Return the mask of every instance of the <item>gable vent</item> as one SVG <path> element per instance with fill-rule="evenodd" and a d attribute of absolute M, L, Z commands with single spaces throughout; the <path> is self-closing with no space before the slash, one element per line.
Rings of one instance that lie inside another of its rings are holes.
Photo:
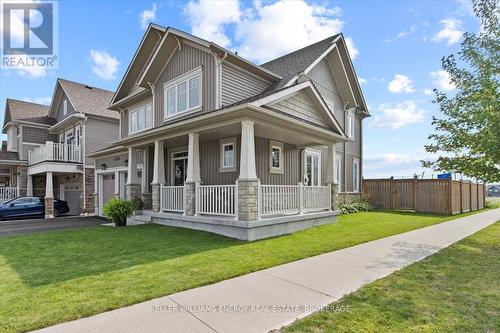
<path fill-rule="evenodd" d="M 85 88 L 90 89 L 94 89 L 90 86 L 86 85 Z"/>

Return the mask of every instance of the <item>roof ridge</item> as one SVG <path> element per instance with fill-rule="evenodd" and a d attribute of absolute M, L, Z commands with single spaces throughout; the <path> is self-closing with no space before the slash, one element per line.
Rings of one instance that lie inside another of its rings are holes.
<path fill-rule="evenodd" d="M 59 78 L 56 79 L 59 81 L 64 81 L 75 84 L 81 86 L 85 87 L 89 87 L 93 89 L 96 89 L 111 93 L 115 94 L 113 93 L 115 92 L 107 89 L 106 89 L 94 86 L 88 84 L 75 81 L 59 77 Z"/>
<path fill-rule="evenodd" d="M 6 98 L 6 102 L 8 103 L 9 101 L 18 102 L 24 103 L 31 104 L 39 106 L 48 108 L 50 106 L 43 104 L 37 103 L 23 100 L 11 98 Z"/>

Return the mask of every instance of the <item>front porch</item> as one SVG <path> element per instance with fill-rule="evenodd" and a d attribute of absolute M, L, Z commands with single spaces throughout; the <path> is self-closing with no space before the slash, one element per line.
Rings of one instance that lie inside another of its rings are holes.
<path fill-rule="evenodd" d="M 321 224 L 333 222 L 336 214 L 337 188 L 334 183 L 335 143 L 342 139 L 290 126 L 256 119 L 239 121 L 197 130 L 189 133 L 156 139 L 128 148 L 126 162 L 126 196 L 129 200 L 135 197 L 141 198 L 150 193 L 152 209 L 145 210 L 142 217 L 157 223 L 209 231 L 241 239 L 251 240 L 284 234 Z M 119 195 L 120 182 L 116 179 L 109 192 L 115 189 L 115 196 Z M 106 192 L 100 183 L 98 193 L 104 196 Z M 101 162 L 96 160 L 96 169 L 98 173 L 106 171 L 98 169 Z M 111 161 L 101 164 L 105 169 Z M 100 206 L 106 201 L 99 198 Z M 117 171 L 124 167 L 115 166 Z M 138 151 L 146 152 L 142 156 Z"/>

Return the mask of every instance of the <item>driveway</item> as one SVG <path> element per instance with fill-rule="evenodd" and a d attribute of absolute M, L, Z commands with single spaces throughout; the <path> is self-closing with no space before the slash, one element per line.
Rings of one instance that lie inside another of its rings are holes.
<path fill-rule="evenodd" d="M 0 221 L 0 237 L 23 234 L 28 234 L 56 230 L 60 230 L 78 228 L 99 225 L 106 222 L 105 218 L 97 217 L 81 217 L 62 217 L 51 219 L 38 219 L 16 220 L 12 220 Z"/>
<path fill-rule="evenodd" d="M 454 243 L 500 220 L 500 209 L 494 209 L 420 229 L 365 243 L 348 248 L 278 266 L 217 283 L 181 292 L 108 312 L 46 328 L 36 332 L 53 333 L 73 333 L 100 332 L 104 333 L 167 332 L 188 332 L 192 333 L 205 332 L 237 332 L 244 333 L 267 332 L 279 328 L 316 311 L 367 284 L 384 277 L 405 266 L 421 260 Z"/>

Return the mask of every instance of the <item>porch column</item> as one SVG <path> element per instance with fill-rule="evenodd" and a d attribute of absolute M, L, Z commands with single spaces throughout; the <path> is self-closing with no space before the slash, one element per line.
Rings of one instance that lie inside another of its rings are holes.
<path fill-rule="evenodd" d="M 328 144 L 327 159 L 327 167 L 326 182 L 331 188 L 331 209 L 336 211 L 338 200 L 338 190 L 336 180 L 336 174 L 335 166 L 336 154 L 335 147 L 336 147 L 335 143 Z"/>
<path fill-rule="evenodd" d="M 53 186 L 53 177 L 52 172 L 47 172 L 46 175 L 46 179 L 45 202 L 45 219 L 49 219 L 54 217 L 54 207 Z"/>
<path fill-rule="evenodd" d="M 188 136 L 188 154 L 187 171 L 187 175 L 184 188 L 185 194 L 184 200 L 185 212 L 186 215 L 192 216 L 196 214 L 196 184 L 201 182 L 200 173 L 199 143 L 199 134 L 195 133 L 190 133 Z"/>
<path fill-rule="evenodd" d="M 33 177 L 32 175 L 28 175 L 27 180 L 27 196 L 33 196 Z"/>
<path fill-rule="evenodd" d="M 149 148 L 150 147 L 146 146 L 143 151 L 143 163 L 141 188 L 142 190 L 142 199 L 144 203 L 144 209 L 148 209 L 148 210 L 152 208 L 152 196 L 150 192 L 149 191 L 149 186 L 148 182 L 149 178 Z"/>
<path fill-rule="evenodd" d="M 164 142 L 157 140 L 154 143 L 154 155 L 153 168 L 152 191 L 152 207 L 154 212 L 159 212 L 161 208 L 160 201 L 160 189 L 161 185 L 165 183 L 165 178 L 164 155 Z"/>
<path fill-rule="evenodd" d="M 126 197 L 129 201 L 136 197 L 140 198 L 141 194 L 141 187 L 138 182 L 137 173 L 137 156 L 135 148 L 129 148 L 128 153 L 128 171 L 126 189 Z"/>
<path fill-rule="evenodd" d="M 238 196 L 237 200 L 238 208 L 237 210 L 238 214 L 237 218 L 241 221 L 253 221 L 259 219 L 258 207 L 259 203 L 259 180 L 256 174 L 255 151 L 254 122 L 245 120 L 241 122 L 242 127 L 241 134 L 240 172 L 237 184 L 238 189 L 237 190 Z"/>

